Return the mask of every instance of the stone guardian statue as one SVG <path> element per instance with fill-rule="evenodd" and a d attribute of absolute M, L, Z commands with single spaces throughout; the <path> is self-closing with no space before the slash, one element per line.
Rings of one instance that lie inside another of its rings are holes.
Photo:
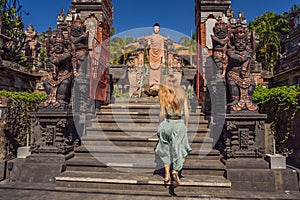
<path fill-rule="evenodd" d="M 68 105 L 70 100 L 71 85 L 73 78 L 73 71 L 71 61 L 72 56 L 69 45 L 65 40 L 64 36 L 61 30 L 59 30 L 55 37 L 53 46 L 51 49 L 50 56 L 49 60 L 51 65 L 51 71 L 48 75 L 43 84 L 45 88 L 47 95 L 47 100 L 40 105 L 44 107 L 52 106 L 54 108 L 59 108 L 59 107 Z"/>
<path fill-rule="evenodd" d="M 255 82 L 250 70 L 250 61 L 252 57 L 253 52 L 248 45 L 249 38 L 248 32 L 246 27 L 242 27 L 239 23 L 236 28 L 234 33 L 233 44 L 232 48 L 228 49 L 227 53 L 229 60 L 228 62 L 227 83 L 230 95 L 229 109 L 235 111 L 247 110 L 251 111 L 255 111 L 259 108 L 252 103 L 252 97 L 254 90 L 256 86 Z"/>

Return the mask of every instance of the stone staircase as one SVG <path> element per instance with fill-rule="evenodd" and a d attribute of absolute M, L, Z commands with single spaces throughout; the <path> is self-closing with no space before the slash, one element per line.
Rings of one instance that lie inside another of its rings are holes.
<path fill-rule="evenodd" d="M 206 193 L 222 193 L 230 190 L 232 184 L 224 177 L 225 171 L 225 167 L 220 160 L 221 157 L 219 151 L 212 149 L 212 140 L 208 126 L 208 122 L 198 106 L 193 112 L 192 110 L 189 122 L 189 130 L 188 135 L 193 150 L 186 160 L 181 175 L 181 186 L 174 188 L 172 183 L 164 186 L 162 164 L 153 152 L 158 139 L 156 133 L 158 126 L 159 106 L 156 99 L 142 98 L 135 101 L 123 100 L 118 100 L 113 104 L 102 107 L 90 121 L 90 125 L 86 127 L 86 132 L 82 137 L 82 145 L 76 148 L 74 158 L 67 161 L 67 170 L 55 178 L 57 187 L 83 188 L 90 189 L 124 192 L 124 194 L 138 194 L 142 193 L 151 195 L 151 191 L 157 193 L 174 192 L 189 196 Z"/>

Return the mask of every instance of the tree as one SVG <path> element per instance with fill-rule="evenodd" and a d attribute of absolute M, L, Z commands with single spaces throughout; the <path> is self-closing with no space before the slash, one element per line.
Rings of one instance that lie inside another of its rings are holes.
<path fill-rule="evenodd" d="M 180 44 L 184 47 L 180 49 L 183 49 L 188 50 L 190 58 L 190 65 L 194 64 L 193 63 L 193 54 L 196 52 L 197 48 L 197 43 L 195 39 L 195 34 L 193 34 L 192 38 L 186 36 L 182 36 L 179 40 L 179 44 Z M 177 50 L 179 50 L 178 48 Z"/>
<path fill-rule="evenodd" d="M 4 59 L 18 63 L 22 65 L 26 64 L 26 59 L 23 55 L 22 50 L 24 46 L 25 38 L 24 25 L 22 21 L 21 13 L 23 12 L 22 7 L 18 0 L 0 0 L 0 7 L 1 5 L 0 13 L 2 22 L 1 33 L 6 36 L 7 40 L 6 42 L 5 40 L 3 47 L 2 47 L 5 53 L 3 56 Z M 25 12 L 25 14 L 29 15 L 30 14 Z"/>
<path fill-rule="evenodd" d="M 127 59 L 131 51 L 135 50 L 136 47 L 132 45 L 131 44 L 137 40 L 131 37 L 123 38 L 118 37 L 114 37 L 111 41 L 110 46 L 110 56 L 111 54 L 110 63 L 113 64 L 125 64 L 125 62 Z"/>
<path fill-rule="evenodd" d="M 269 71 L 273 70 L 277 62 L 281 49 L 280 36 L 287 34 L 289 28 L 288 21 L 285 19 L 283 14 L 278 15 L 273 12 L 266 12 L 260 17 L 256 17 L 255 20 L 251 21 L 249 25 L 250 31 L 254 31 L 258 34 L 259 38 L 259 43 L 256 49 L 257 61 L 262 63 L 263 68 Z"/>

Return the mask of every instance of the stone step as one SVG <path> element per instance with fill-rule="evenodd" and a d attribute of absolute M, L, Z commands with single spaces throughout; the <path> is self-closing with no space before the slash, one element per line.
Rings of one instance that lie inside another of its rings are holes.
<path fill-rule="evenodd" d="M 159 116 L 160 111 L 157 109 L 143 109 L 135 108 L 137 109 L 132 109 L 110 108 L 105 108 L 107 109 L 101 108 L 100 111 L 95 112 L 96 116 L 107 115 L 124 115 L 128 114 L 133 115 L 150 115 Z M 190 112 L 189 114 L 191 117 L 196 116 L 200 117 L 204 117 L 206 115 L 202 112 Z"/>
<path fill-rule="evenodd" d="M 139 109 L 141 108 L 102 108 L 94 114 L 97 116 L 114 114 L 115 115 L 124 115 L 128 114 L 129 115 L 144 115 L 155 116 L 159 116 L 160 110 L 155 108 L 148 108 L 150 109 L 145 108 Z M 204 113 L 200 111 L 190 111 L 190 116 L 197 116 L 203 118 L 205 117 Z"/>
<path fill-rule="evenodd" d="M 83 145 L 88 146 L 97 146 L 108 147 L 112 145 L 118 146 L 121 147 L 128 146 L 133 147 L 131 146 L 138 147 L 151 147 L 153 150 L 156 145 L 158 140 L 157 138 L 137 138 L 127 137 L 128 139 L 123 138 L 123 140 L 121 139 L 114 139 L 114 140 L 106 138 L 99 138 L 95 137 L 84 136 L 81 141 Z M 192 140 L 190 140 L 190 146 L 194 149 L 200 149 L 202 146 L 207 145 L 204 147 L 210 147 L 211 149 L 213 142 L 211 138 L 196 138 Z"/>
<path fill-rule="evenodd" d="M 126 124 L 120 124 L 117 126 L 112 126 L 106 125 L 102 127 L 103 126 L 91 126 L 86 128 L 86 130 L 87 134 L 92 133 L 92 134 L 96 134 L 100 132 L 110 133 L 117 132 L 124 132 L 128 134 L 129 135 L 134 135 L 134 132 L 139 135 L 146 135 L 150 136 L 156 133 L 158 129 L 158 126 L 148 125 L 150 126 L 126 126 Z M 198 125 L 192 125 L 188 127 L 188 134 L 203 133 L 208 133 L 210 130 L 207 128 L 202 127 L 198 127 Z"/>
<path fill-rule="evenodd" d="M 65 186 L 63 187 L 78 188 L 78 187 L 85 188 L 89 188 L 114 189 L 136 191 L 136 190 L 143 191 L 162 191 L 166 190 L 166 187 L 174 187 L 172 181 L 167 185 L 164 184 L 162 180 L 162 176 L 158 175 L 154 175 L 147 173 L 140 174 L 136 173 L 129 173 L 119 172 L 117 173 L 105 172 L 68 171 L 57 177 L 56 178 L 56 183 L 58 187 Z M 181 179 L 181 183 L 180 187 L 176 187 L 176 192 L 182 192 L 197 193 L 205 191 L 208 192 L 225 192 L 230 190 L 231 183 L 224 178 L 225 177 L 206 175 L 185 175 Z"/>
<path fill-rule="evenodd" d="M 118 108 L 135 108 L 148 109 L 150 108 L 155 109 L 159 109 L 160 107 L 159 103 L 158 98 L 126 98 L 120 99 L 122 98 L 117 98 L 113 103 L 106 105 L 101 106 L 101 109 Z M 200 105 L 196 105 L 195 102 L 190 101 L 190 108 L 192 111 L 197 110 L 201 111 L 202 107 Z"/>
<path fill-rule="evenodd" d="M 157 141 L 157 132 L 150 131 L 146 132 L 139 132 L 125 131 L 123 132 L 117 131 L 89 130 L 85 135 L 81 136 L 81 140 L 86 140 L 90 139 L 93 140 L 97 140 L 98 137 L 101 141 L 101 139 L 112 140 L 117 140 L 120 136 L 120 140 L 125 139 L 131 140 L 135 140 L 152 141 L 152 140 Z M 189 139 L 190 142 L 207 139 L 207 141 L 213 141 L 213 140 L 210 136 L 210 132 L 206 132 L 202 131 L 204 132 L 188 132 L 187 135 Z"/>
<path fill-rule="evenodd" d="M 129 137 L 138 138 L 146 138 L 151 140 L 153 137 L 153 139 L 157 138 L 157 131 L 153 132 L 153 131 L 142 132 L 134 131 L 107 131 L 109 130 L 104 131 L 98 127 L 89 128 L 85 135 L 81 136 L 83 137 L 88 136 L 94 137 L 98 137 L 97 136 L 101 138 L 101 137 L 108 138 L 113 137 L 111 138 L 120 137 L 128 137 L 129 140 L 131 138 Z M 195 132 L 188 131 L 187 133 L 188 137 L 192 140 L 198 138 L 204 138 L 204 137 L 208 138 L 210 137 L 210 133 L 209 130 L 205 129 L 200 129 L 199 131 Z"/>
<path fill-rule="evenodd" d="M 160 188 L 154 192 L 149 190 L 148 191 L 144 190 L 128 190 L 116 188 L 111 188 L 107 189 L 96 187 L 98 188 L 91 188 L 86 184 L 86 188 L 80 187 L 82 188 L 75 188 L 71 185 L 61 184 L 64 186 L 55 187 L 56 190 L 64 192 L 65 191 L 69 192 L 70 190 L 74 193 L 88 193 L 92 194 L 101 195 L 101 199 L 110 200 L 132 200 L 133 198 L 136 200 L 168 200 L 176 198 L 178 199 L 179 197 L 186 200 L 191 199 L 210 199 L 221 200 L 223 196 L 227 197 L 230 190 L 228 189 L 223 189 L 219 191 L 216 189 L 209 189 L 203 188 L 203 191 L 197 191 L 196 193 L 188 192 L 183 190 L 178 187 L 177 188 L 169 187 Z M 220 195 L 220 198 L 216 197 Z M 230 195 L 233 196 L 235 195 Z M 242 196 L 244 195 L 239 195 Z"/>
<path fill-rule="evenodd" d="M 124 109 L 116 108 L 110 109 L 112 108 L 102 109 L 101 107 L 101 110 L 96 112 L 96 118 L 108 118 L 113 116 L 116 117 L 121 118 L 119 119 L 126 117 L 134 118 L 143 117 L 154 117 L 158 118 L 159 114 L 160 111 L 157 109 L 138 109 L 140 108 L 132 109 Z M 199 111 L 200 112 L 190 112 L 190 119 L 197 118 L 203 120 L 205 119 L 205 115 L 204 113 Z"/>
<path fill-rule="evenodd" d="M 77 166 L 77 170 L 82 169 L 89 171 L 105 171 L 107 167 L 113 168 L 120 171 L 131 172 L 153 172 L 154 169 L 163 168 L 163 164 L 159 158 L 155 157 L 155 154 L 129 154 L 125 156 L 120 156 L 117 154 L 106 155 L 102 154 L 90 154 L 93 156 L 85 157 L 75 157 L 67 162 L 67 169 L 69 170 L 72 165 L 74 170 Z M 218 160 L 210 160 L 203 158 L 198 160 L 198 162 L 188 156 L 184 164 L 183 171 L 187 174 L 194 174 L 188 171 L 195 171 L 199 174 L 217 174 L 223 176 L 224 174 L 225 166 Z M 206 172 L 211 171 L 208 173 Z"/>
<path fill-rule="evenodd" d="M 71 164 L 69 165 L 67 165 L 67 170 L 76 171 L 85 171 L 96 172 L 103 171 L 113 173 L 121 171 L 124 172 L 132 172 L 136 173 L 149 172 L 153 173 L 155 171 L 151 168 L 140 168 L 136 167 L 134 168 L 127 166 L 110 166 L 112 167 L 104 166 L 94 166 L 90 165 L 88 166 Z M 208 175 L 224 177 L 226 171 L 218 169 L 211 170 L 213 169 L 203 169 L 199 170 L 197 169 L 187 168 L 183 170 L 185 174 L 194 175 Z"/>
<path fill-rule="evenodd" d="M 92 123 L 106 123 L 110 124 L 117 123 L 128 123 L 143 124 L 143 123 L 147 124 L 151 123 L 155 125 L 158 125 L 159 123 L 159 119 L 157 116 L 153 117 L 141 118 L 131 118 L 123 117 L 119 118 L 119 116 L 114 116 L 113 118 L 114 120 L 106 118 L 96 118 L 91 120 Z M 208 125 L 208 120 L 202 119 L 197 118 L 199 117 L 189 118 L 189 124 L 203 124 Z"/>
<path fill-rule="evenodd" d="M 116 146 L 120 148 L 125 148 L 129 146 L 133 146 L 137 148 L 144 147 L 148 147 L 152 149 L 154 149 L 157 143 L 158 142 L 149 142 L 131 141 L 110 141 L 106 140 L 108 141 L 85 141 L 82 143 L 86 146 L 97 146 L 106 147 L 108 148 L 112 146 Z M 203 146 L 212 148 L 212 142 L 207 142 L 206 144 L 202 143 L 191 143 L 190 145 L 192 149 L 199 149 Z"/>
<path fill-rule="evenodd" d="M 96 153 L 107 153 L 116 154 L 120 153 L 137 154 L 153 154 L 155 145 L 153 146 L 119 146 L 112 144 L 114 143 L 109 143 L 108 145 L 102 146 L 98 145 L 96 146 L 86 145 L 82 145 L 76 148 L 75 151 L 77 153 L 81 152 L 83 153 L 87 152 Z M 210 143 L 206 144 L 208 145 L 204 144 L 200 147 L 202 148 L 196 148 L 192 149 L 192 154 L 202 155 L 206 153 L 208 153 L 213 150 Z"/>
<path fill-rule="evenodd" d="M 105 129 L 100 131 L 98 127 L 97 129 L 89 129 L 86 133 L 86 134 L 81 136 L 81 141 L 90 139 L 93 140 L 97 140 L 97 136 L 100 140 L 108 140 L 111 138 L 112 140 L 116 140 L 119 136 L 121 141 L 123 139 L 121 138 L 127 139 L 131 141 L 133 140 L 154 141 L 152 140 L 157 141 L 157 132 L 155 131 L 129 131 L 125 130 L 119 131 L 111 131 L 105 130 Z M 198 130 L 198 132 L 188 132 L 187 135 L 189 139 L 190 142 L 200 142 L 206 140 L 205 142 L 212 142 L 213 140 L 210 136 L 210 132 L 209 132 L 202 130 Z"/>
<path fill-rule="evenodd" d="M 128 156 L 128 154 L 153 154 L 154 152 L 154 146 L 144 146 L 140 147 L 128 146 L 119 146 L 112 144 L 114 143 L 109 143 L 113 146 L 105 145 L 107 146 L 101 146 L 83 145 L 79 147 L 75 148 L 76 155 L 78 156 L 87 157 L 92 155 L 90 154 L 96 155 L 97 157 L 98 154 L 103 156 L 120 155 L 124 156 Z M 199 159 L 206 158 L 204 159 L 215 160 L 220 160 L 221 155 L 219 151 L 211 148 L 211 144 L 208 143 L 207 145 L 203 144 L 201 147 L 203 148 L 193 148 L 191 153 L 189 154 L 189 158 Z"/>
<path fill-rule="evenodd" d="M 217 150 L 213 149 L 211 150 L 203 150 L 196 152 L 197 151 L 193 151 L 188 155 L 187 159 L 196 161 L 197 162 L 200 160 L 218 160 L 218 161 L 223 157 L 219 154 L 221 153 Z M 129 155 L 127 154 L 134 154 L 130 152 L 122 152 L 118 153 L 104 152 L 95 151 L 91 150 L 90 152 L 87 148 L 87 150 L 76 150 L 76 157 L 86 157 L 84 158 L 90 157 L 94 157 L 92 156 L 99 157 L 109 157 L 114 156 L 125 157 Z M 142 153 L 144 154 L 153 154 L 153 152 L 151 153 Z M 147 158 L 148 155 L 146 155 Z"/>
<path fill-rule="evenodd" d="M 124 104 L 134 104 L 132 105 L 136 104 L 149 105 L 153 105 L 158 104 L 158 98 L 147 97 L 135 98 L 129 98 L 121 97 L 117 97 L 116 99 L 115 97 L 114 103 L 109 105 Z"/>
<path fill-rule="evenodd" d="M 146 98 L 142 99 L 116 99 L 115 104 L 104 106 L 93 117 L 89 116 L 86 130 L 86 134 L 81 137 L 81 146 L 75 148 L 75 157 L 66 162 L 67 170 L 61 175 L 55 178 L 57 187 L 85 188 L 118 189 L 124 193 L 123 191 L 129 191 L 133 193 L 137 191 L 154 192 L 163 192 L 166 188 L 162 181 L 161 171 L 163 164 L 159 157 L 155 155 L 154 150 L 158 140 L 157 135 L 157 131 L 159 124 L 159 107 L 157 98 Z M 201 107 L 196 106 L 194 110 L 190 113 L 188 137 L 193 150 L 186 158 L 182 171 L 184 178 L 182 178 L 182 185 L 175 189 L 188 195 L 201 192 L 225 192 L 230 190 L 231 184 L 224 178 L 225 172 L 225 166 L 220 160 L 221 156 L 219 151 L 212 149 L 213 140 L 210 136 L 209 122 L 205 119 L 205 115 L 201 111 Z M 174 189 L 174 185 L 166 185 L 169 187 Z"/>
<path fill-rule="evenodd" d="M 114 123 L 94 123 L 86 130 L 90 130 L 90 128 L 98 128 L 107 131 L 111 130 L 112 131 L 121 131 L 126 132 L 131 131 L 135 132 L 139 131 L 146 132 L 152 131 L 150 132 L 156 132 L 159 126 L 159 124 L 155 123 L 121 123 L 118 122 Z M 188 130 L 191 132 L 196 132 L 199 130 L 203 131 L 204 130 L 208 130 L 207 125 L 208 124 L 189 124 L 188 126 Z"/>

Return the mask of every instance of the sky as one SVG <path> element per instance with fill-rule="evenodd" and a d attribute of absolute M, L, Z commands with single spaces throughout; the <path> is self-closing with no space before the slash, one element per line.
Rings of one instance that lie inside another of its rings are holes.
<path fill-rule="evenodd" d="M 194 0 L 116 0 L 112 0 L 114 9 L 113 25 L 116 29 L 116 34 L 133 29 L 145 27 L 152 27 L 154 23 L 158 22 L 162 28 L 174 30 L 189 36 L 195 31 L 194 10 Z M 66 12 L 72 4 L 72 0 L 20 0 L 20 2 L 23 7 L 22 17 L 25 24 L 25 29 L 29 24 L 33 24 L 34 28 L 40 33 L 46 31 L 50 26 L 53 30 L 56 26 L 56 19 L 63 7 Z M 238 12 L 243 11 L 248 22 L 268 11 L 273 11 L 278 14 L 288 11 L 294 4 L 300 5 L 300 0 L 231 0 L 231 6 L 237 16 Z M 29 12 L 28 16 L 24 13 Z"/>

